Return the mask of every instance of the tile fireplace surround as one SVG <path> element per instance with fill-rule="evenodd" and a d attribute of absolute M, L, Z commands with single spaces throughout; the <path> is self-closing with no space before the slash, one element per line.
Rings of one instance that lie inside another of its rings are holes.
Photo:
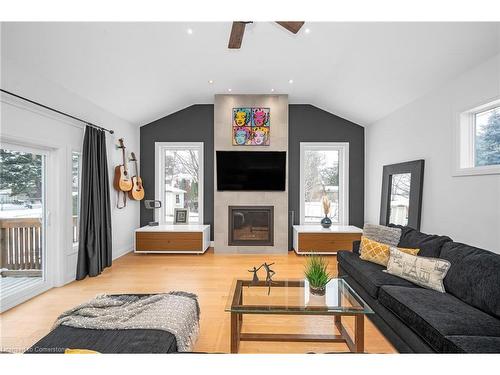
<path fill-rule="evenodd" d="M 217 176 L 214 176 L 214 253 L 286 254 L 288 250 L 288 233 L 289 229 L 288 220 L 288 95 L 215 95 L 214 104 L 214 160 L 216 151 L 287 151 L 287 159 L 286 190 L 265 192 L 251 191 L 218 191 L 216 186 Z M 244 244 L 230 245 L 229 220 L 229 206 L 257 207 L 262 206 L 273 206 L 274 226 L 272 235 L 273 243 L 254 245 Z M 232 133 L 231 123 L 232 109 L 237 107 L 259 107 L 270 108 L 271 129 L 269 146 L 232 146 Z M 215 175 L 217 168 L 213 168 Z"/>

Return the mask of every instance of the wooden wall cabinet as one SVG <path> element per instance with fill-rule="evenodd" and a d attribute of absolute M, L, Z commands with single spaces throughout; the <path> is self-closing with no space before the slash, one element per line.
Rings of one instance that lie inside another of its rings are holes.
<path fill-rule="evenodd" d="M 210 246 L 210 225 L 161 225 L 159 226 L 147 226 L 139 228 L 135 232 L 135 248 L 134 252 L 139 253 L 196 253 L 200 254 L 205 252 Z"/>
<path fill-rule="evenodd" d="M 338 250 L 352 250 L 352 245 L 353 241 L 360 240 L 362 235 L 362 229 L 354 226 L 338 226 L 332 225 L 328 230 L 318 225 L 293 225 L 293 249 L 298 254 L 336 254 Z"/>

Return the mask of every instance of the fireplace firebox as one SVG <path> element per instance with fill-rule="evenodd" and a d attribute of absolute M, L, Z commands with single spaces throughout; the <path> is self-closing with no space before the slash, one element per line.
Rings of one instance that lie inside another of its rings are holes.
<path fill-rule="evenodd" d="M 229 233 L 228 246 L 274 246 L 274 230 L 273 226 L 274 222 L 274 206 L 229 206 Z"/>

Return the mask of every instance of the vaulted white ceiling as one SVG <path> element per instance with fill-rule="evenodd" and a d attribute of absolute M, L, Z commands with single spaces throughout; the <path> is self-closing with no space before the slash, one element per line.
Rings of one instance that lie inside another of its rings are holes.
<path fill-rule="evenodd" d="M 499 23 L 307 23 L 296 36 L 271 22 L 259 22 L 247 26 L 241 50 L 230 50 L 226 47 L 232 23 L 169 23 L 2 23 L 2 58 L 53 81 L 118 116 L 140 126 L 192 104 L 213 103 L 213 95 L 219 93 L 249 94 L 276 93 L 289 94 L 290 103 L 310 103 L 362 125 L 367 125 L 387 115 L 464 71 L 500 52 Z"/>

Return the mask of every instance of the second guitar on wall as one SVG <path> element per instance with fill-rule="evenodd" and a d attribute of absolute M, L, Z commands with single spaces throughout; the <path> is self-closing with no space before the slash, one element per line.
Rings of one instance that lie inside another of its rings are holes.
<path fill-rule="evenodd" d="M 141 201 L 144 197 L 144 190 L 141 177 L 139 175 L 139 171 L 136 158 L 134 152 L 131 152 L 131 157 L 130 161 L 134 162 L 135 172 L 134 176 L 130 176 L 126 155 L 126 149 L 123 138 L 120 138 L 118 148 L 122 150 L 122 164 L 116 166 L 115 169 L 114 181 L 113 185 L 118 194 L 117 203 L 117 208 L 121 209 L 126 206 L 127 194 L 130 199 Z"/>

